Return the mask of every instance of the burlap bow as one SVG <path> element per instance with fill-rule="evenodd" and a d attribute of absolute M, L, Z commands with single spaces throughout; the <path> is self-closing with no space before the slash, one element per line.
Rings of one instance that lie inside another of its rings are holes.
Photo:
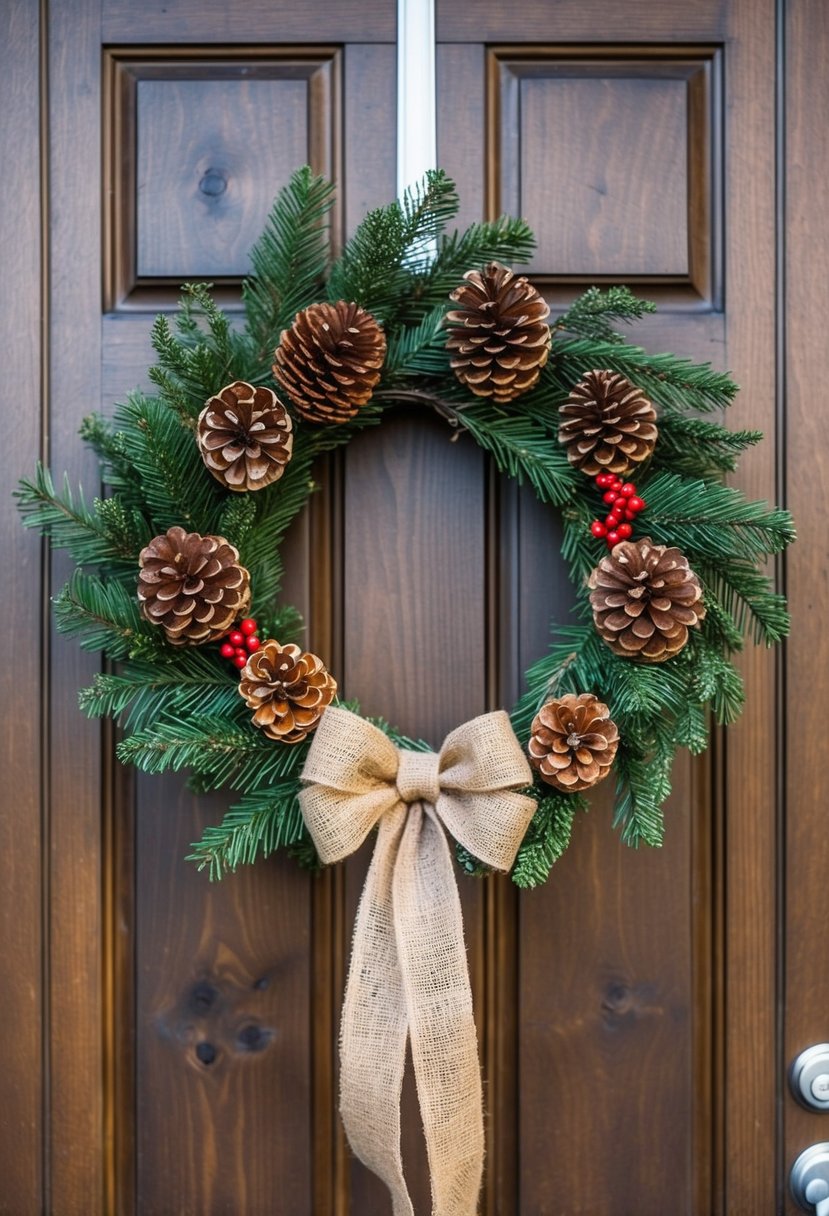
<path fill-rule="evenodd" d="M 323 862 L 334 863 L 354 852 L 379 822 L 377 841 L 358 910 L 341 1024 L 341 1114 L 353 1152 L 389 1186 L 395 1216 L 414 1216 L 403 1174 L 400 1146 L 400 1105 L 408 1033 L 410 1040 L 431 1176 L 433 1216 L 475 1216 L 484 1152 L 481 1082 L 459 897 L 445 828 L 472 853 L 494 869 L 509 870 L 535 808 L 534 800 L 517 792 L 532 781 L 529 765 L 503 711 L 477 717 L 451 732 L 439 753 L 400 750 L 375 726 L 345 709 L 328 708 L 317 731 L 303 770 L 302 813 Z"/>

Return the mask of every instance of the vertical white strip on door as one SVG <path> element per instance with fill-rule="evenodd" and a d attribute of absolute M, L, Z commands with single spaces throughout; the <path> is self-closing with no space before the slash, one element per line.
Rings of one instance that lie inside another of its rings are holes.
<path fill-rule="evenodd" d="M 426 171 L 436 167 L 435 19 L 433 0 L 398 0 L 398 74 L 397 91 L 398 113 L 397 166 L 397 192 L 399 198 L 405 189 L 422 179 Z"/>

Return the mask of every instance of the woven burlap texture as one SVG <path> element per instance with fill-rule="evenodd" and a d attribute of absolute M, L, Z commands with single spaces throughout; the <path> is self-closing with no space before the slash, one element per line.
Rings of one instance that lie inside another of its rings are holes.
<path fill-rule="evenodd" d="M 390 1188 L 394 1216 L 414 1216 L 404 1177 L 400 1147 L 400 1101 L 409 1035 L 430 1168 L 433 1216 L 476 1216 L 483 1164 L 484 1145 L 481 1083 L 460 903 L 446 829 L 475 856 L 494 869 L 508 871 L 535 809 L 534 800 L 518 792 L 532 783 L 532 772 L 504 711 L 478 716 L 450 733 L 438 753 L 400 750 L 374 725 L 344 708 L 327 708 L 306 758 L 300 802 L 305 820 L 323 863 L 337 862 L 354 852 L 378 824 L 376 845 L 358 909 L 341 1025 L 341 1115 L 353 1151 Z"/>

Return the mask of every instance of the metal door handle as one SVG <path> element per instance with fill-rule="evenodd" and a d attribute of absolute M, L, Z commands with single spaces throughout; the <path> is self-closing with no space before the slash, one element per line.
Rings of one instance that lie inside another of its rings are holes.
<path fill-rule="evenodd" d="M 817 1216 L 829 1216 L 829 1142 L 811 1145 L 801 1153 L 792 1167 L 790 1175 L 790 1187 L 793 1198 L 804 1211 L 813 1213 Z"/>
<path fill-rule="evenodd" d="M 790 1070 L 790 1082 L 793 1094 L 799 1102 L 811 1109 L 829 1111 L 829 1044 L 821 1043 L 812 1046 L 801 1052 L 794 1061 Z"/>

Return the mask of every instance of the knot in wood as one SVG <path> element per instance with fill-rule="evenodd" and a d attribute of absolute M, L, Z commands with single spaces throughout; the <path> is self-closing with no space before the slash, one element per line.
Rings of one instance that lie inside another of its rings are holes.
<path fill-rule="evenodd" d="M 397 788 L 402 800 L 409 804 L 418 801 L 423 801 L 435 805 L 440 792 L 439 765 L 439 756 L 433 752 L 417 752 L 406 750 L 399 750 L 399 766 L 396 781 Z"/>

